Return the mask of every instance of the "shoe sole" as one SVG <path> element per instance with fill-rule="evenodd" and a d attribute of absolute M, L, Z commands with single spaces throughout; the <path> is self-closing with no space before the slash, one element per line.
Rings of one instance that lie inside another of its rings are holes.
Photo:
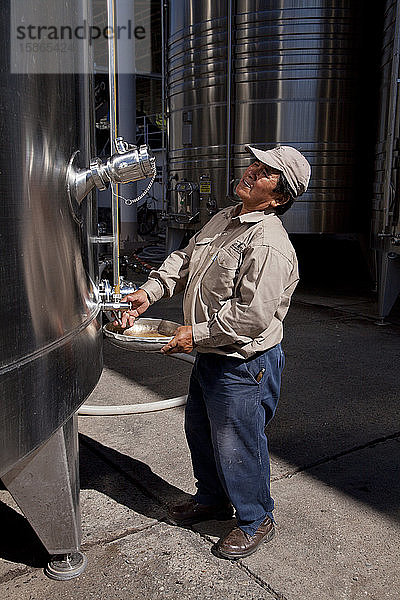
<path fill-rule="evenodd" d="M 270 541 L 274 538 L 275 534 L 275 528 L 273 528 L 266 537 L 262 539 L 262 540 L 258 545 L 251 549 L 247 551 L 240 553 L 234 554 L 225 552 L 219 549 L 218 545 L 214 546 L 215 551 L 216 555 L 225 559 L 236 560 L 247 557 L 257 551 L 261 544 L 266 543 Z"/>

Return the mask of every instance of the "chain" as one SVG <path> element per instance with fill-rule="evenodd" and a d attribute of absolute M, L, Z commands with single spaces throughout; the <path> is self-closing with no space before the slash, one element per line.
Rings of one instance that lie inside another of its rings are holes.
<path fill-rule="evenodd" d="M 139 196 L 134 199 L 129 199 L 115 193 L 113 189 L 112 190 L 112 194 L 119 199 L 123 200 L 126 205 L 129 206 L 139 201 L 147 194 L 154 182 L 156 177 L 156 173 L 154 173 L 147 187 Z"/>

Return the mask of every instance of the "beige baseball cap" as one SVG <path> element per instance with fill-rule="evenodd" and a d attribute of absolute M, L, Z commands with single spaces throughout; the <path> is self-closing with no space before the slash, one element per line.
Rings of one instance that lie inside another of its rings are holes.
<path fill-rule="evenodd" d="M 311 168 L 309 163 L 305 157 L 297 150 L 290 146 L 278 146 L 270 150 L 264 151 L 246 144 L 245 149 L 254 155 L 261 162 L 282 172 L 286 178 L 291 189 L 295 197 L 297 197 L 304 193 L 307 189 L 311 173 Z"/>

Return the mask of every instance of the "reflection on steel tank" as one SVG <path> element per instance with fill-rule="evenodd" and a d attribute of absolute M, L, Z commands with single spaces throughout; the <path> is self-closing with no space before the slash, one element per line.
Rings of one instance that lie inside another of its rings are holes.
<path fill-rule="evenodd" d="M 72 553 L 80 548 L 77 458 L 77 437 L 73 415 L 96 385 L 102 369 L 102 338 L 98 302 L 96 298 L 97 268 L 96 254 L 90 242 L 95 220 L 95 197 L 89 195 L 80 206 L 69 199 L 66 187 L 67 170 L 72 154 L 79 150 L 82 167 L 94 154 L 92 139 L 93 121 L 91 109 L 91 77 L 88 73 L 90 56 L 77 50 L 65 56 L 74 62 L 75 73 L 66 71 L 66 63 L 54 64 L 58 57 L 45 52 L 35 53 L 35 73 L 30 72 L 29 61 L 24 72 L 10 73 L 10 3 L 4 2 L 0 10 L 1 125 L 0 188 L 1 197 L 0 220 L 0 288 L 1 292 L 0 315 L 0 475 L 50 554 Z M 33 13 L 37 21 L 81 25 L 89 17 L 87 0 L 56 0 L 51 3 L 42 3 L 26 0 L 21 6 L 27 20 Z M 46 61 L 53 60 L 52 73 L 38 73 L 46 70 Z"/>
<path fill-rule="evenodd" d="M 383 27 L 383 38 L 380 68 L 382 75 L 380 94 L 380 114 L 375 159 L 375 175 L 371 225 L 372 243 L 375 252 L 379 286 L 378 305 L 379 317 L 384 318 L 388 316 L 400 292 L 400 184 L 399 161 L 399 134 L 400 130 L 398 85 L 399 81 L 400 25 L 400 3 L 395 0 L 385 0 L 385 17 Z"/>
<path fill-rule="evenodd" d="M 211 1 L 171 0 L 169 14 L 167 93 L 169 116 L 169 146 L 168 151 L 170 180 L 184 180 L 198 184 L 202 175 L 210 175 L 214 198 L 219 208 L 232 202 L 234 185 L 250 160 L 243 146 L 247 143 L 266 148 L 281 144 L 292 145 L 304 153 L 312 165 L 311 188 L 282 219 L 291 233 L 348 233 L 358 230 L 353 218 L 357 165 L 366 149 L 358 137 L 357 122 L 360 105 L 358 101 L 360 78 L 360 25 L 361 5 L 351 0 L 314 0 L 237 0 Z M 367 96 L 362 99 L 364 105 L 370 100 Z M 373 130 L 370 143 L 373 149 Z"/>

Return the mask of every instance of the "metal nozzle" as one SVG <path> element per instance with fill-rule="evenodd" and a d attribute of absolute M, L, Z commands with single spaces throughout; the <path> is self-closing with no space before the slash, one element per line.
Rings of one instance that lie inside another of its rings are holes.
<path fill-rule="evenodd" d="M 91 160 L 89 169 L 78 169 L 74 167 L 74 160 L 78 153 L 74 154 L 71 160 L 67 176 L 67 184 L 68 190 L 73 199 L 80 203 L 85 197 L 95 186 L 100 190 L 104 190 L 108 187 L 110 183 L 123 184 L 145 179 L 154 176 L 156 171 L 155 160 L 149 148 L 145 144 L 139 147 L 129 144 L 121 136 L 115 140 L 116 153 L 103 162 L 97 157 Z"/>

